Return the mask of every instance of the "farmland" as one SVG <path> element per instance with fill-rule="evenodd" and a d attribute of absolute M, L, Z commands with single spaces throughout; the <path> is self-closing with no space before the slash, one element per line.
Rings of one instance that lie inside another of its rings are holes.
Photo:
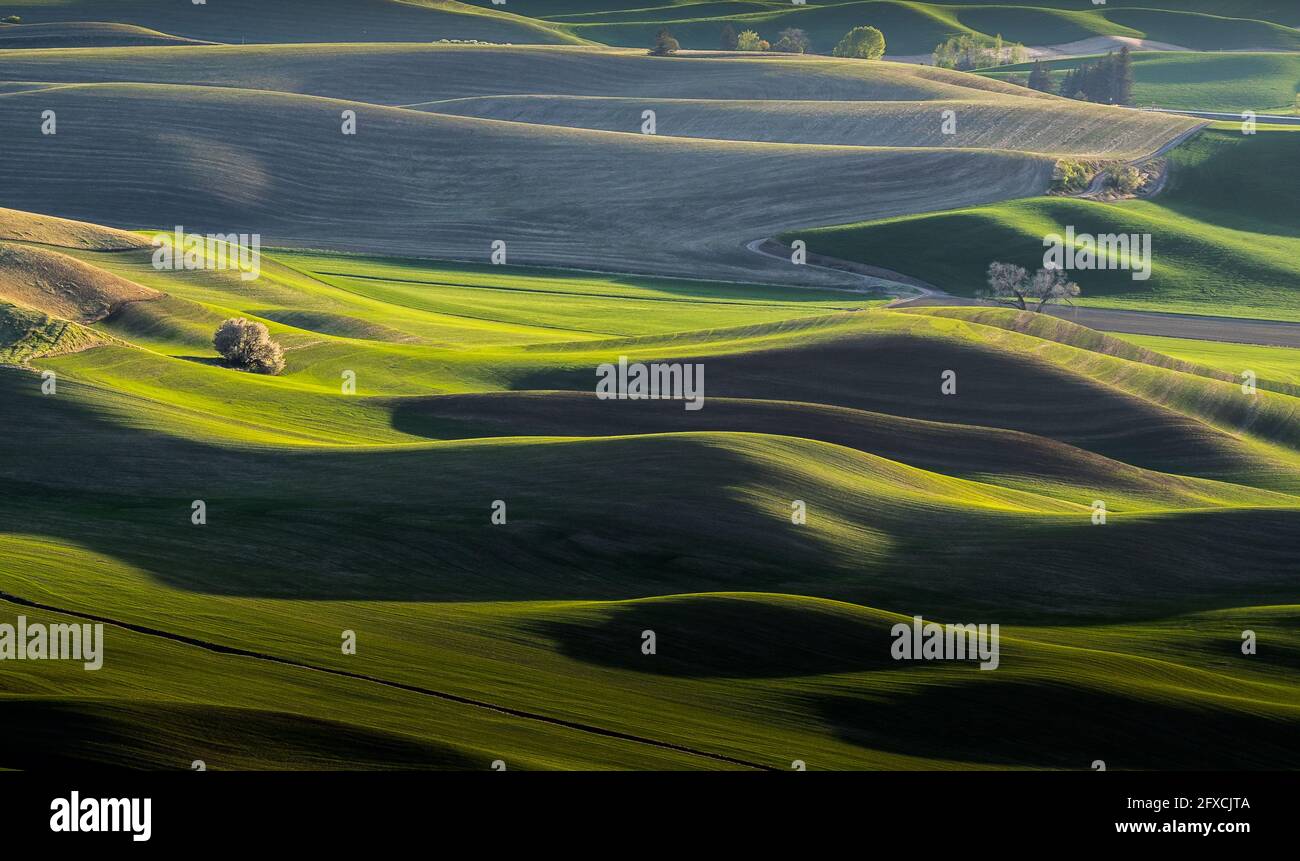
<path fill-rule="evenodd" d="M 1230 20 L 1210 3 L 1111 3 L 1101 9 L 950 3 L 559 3 L 345 2 L 184 6 L 136 0 L 114 4 L 9 2 L 24 23 L 0 28 L 0 318 L 0 616 L 105 625 L 104 664 L 0 660 L 0 768 L 26 769 L 405 770 L 764 770 L 998 769 L 1241 770 L 1299 768 L 1300 364 L 1293 348 L 1142 332 L 1141 315 L 1121 335 L 973 298 L 992 259 L 1033 267 L 1052 231 L 1150 233 L 1151 280 L 1113 269 L 1075 273 L 1084 306 L 1129 313 L 1300 323 L 1293 174 L 1298 131 L 1262 126 L 1255 135 L 1193 119 L 1062 99 L 989 76 L 879 60 L 714 51 L 720 26 L 807 26 L 817 49 L 858 22 L 877 21 L 899 53 L 966 31 L 1048 46 L 1096 36 L 1171 40 L 1196 51 L 1138 56 L 1138 86 L 1159 86 L 1158 68 L 1187 81 L 1213 27 L 1225 47 L 1270 48 L 1206 60 L 1261 105 L 1283 92 L 1296 20 L 1285 3 L 1244 2 Z M 894 626 L 914 619 L 1001 625 L 997 671 L 963 660 L 900 661 L 891 656 Z M 1048 194 L 1062 161 L 1142 163 L 1161 153 L 1168 181 L 1150 198 L 1112 200 Z M 631 364 L 700 369 L 701 401 L 601 397 L 600 368 Z M 260 325 L 284 354 L 278 374 L 241 369 L 213 336 L 232 319 Z M 161 265 L 159 253 L 177 232 L 215 235 L 188 265 Z M 240 235 L 259 237 L 257 266 L 217 267 Z M 693 52 L 648 56 L 648 38 L 665 25 Z M 808 264 L 767 247 L 807 242 Z M 951 732 L 951 715 L 998 715 Z M 1208 83 L 1167 98 L 1216 99 Z"/>

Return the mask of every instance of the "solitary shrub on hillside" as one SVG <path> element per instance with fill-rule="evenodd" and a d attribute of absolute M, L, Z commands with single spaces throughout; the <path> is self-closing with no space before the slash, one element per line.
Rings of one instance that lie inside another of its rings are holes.
<path fill-rule="evenodd" d="M 676 53 L 680 47 L 678 41 L 671 35 L 667 29 L 661 29 L 656 36 L 655 44 L 649 51 L 650 55 L 655 56 L 667 56 Z"/>
<path fill-rule="evenodd" d="M 867 59 L 878 59 L 884 55 L 886 46 L 884 36 L 877 28 L 869 26 L 861 26 L 854 28 L 848 32 L 832 51 L 833 56 Z"/>
<path fill-rule="evenodd" d="M 268 330 L 262 323 L 239 318 L 232 318 L 224 321 L 217 329 L 213 339 L 214 348 L 232 366 L 257 373 L 276 375 L 284 371 L 285 363 L 281 346 L 271 340 Z"/>
<path fill-rule="evenodd" d="M 0 20 L 0 22 L 7 24 L 20 24 L 22 20 L 20 16 L 14 15 L 10 15 Z"/>
<path fill-rule="evenodd" d="M 771 50 L 775 52 L 804 54 L 811 50 L 810 40 L 804 30 L 797 28 L 787 28 L 780 33 L 777 41 L 771 45 Z"/>

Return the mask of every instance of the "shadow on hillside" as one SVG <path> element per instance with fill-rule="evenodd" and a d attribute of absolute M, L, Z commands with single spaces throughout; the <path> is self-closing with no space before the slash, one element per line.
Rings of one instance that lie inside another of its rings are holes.
<path fill-rule="evenodd" d="M 414 738 L 295 714 L 182 703 L 122 703 L 9 700 L 0 713 L 0 767 L 29 770 L 145 769 L 188 770 L 194 760 L 203 760 L 209 770 L 258 769 L 337 770 L 485 769 L 488 764 L 456 749 Z"/>
<path fill-rule="evenodd" d="M 1105 761 L 1107 770 L 1282 770 L 1300 767 L 1300 749 L 1295 745 L 1300 723 L 1189 704 L 1141 700 L 1084 688 L 991 679 L 986 681 L 928 687 L 891 701 L 843 696 L 820 696 L 804 699 L 839 738 L 865 748 L 898 754 L 996 766 L 1089 770 L 1095 760 Z"/>
<path fill-rule="evenodd" d="M 604 666 L 655 674 L 689 677 L 760 678 L 825 674 L 900 668 L 890 655 L 890 622 L 875 616 L 820 609 L 813 603 L 786 605 L 758 598 L 729 598 L 706 596 L 620 604 L 587 619 L 541 620 L 525 626 L 553 639 L 562 653 L 575 659 Z M 648 629 L 656 634 L 656 654 L 642 654 L 642 633 Z"/>
<path fill-rule="evenodd" d="M 60 381 L 58 396 L 42 396 L 37 373 L 0 371 L 0 400 L 21 416 L 0 447 L 0 533 L 43 536 L 117 559 L 176 589 L 202 593 L 272 598 L 434 601 L 621 599 L 699 592 L 764 592 L 817 595 L 911 615 L 1008 623 L 1160 618 L 1194 610 L 1295 603 L 1300 592 L 1300 512 L 1289 510 L 1213 510 L 1139 519 L 1115 514 L 1106 526 L 1092 526 L 1087 516 L 1050 518 L 972 509 L 910 507 L 867 478 L 856 484 L 830 484 L 768 458 L 768 449 L 750 449 L 710 436 L 648 436 L 591 440 L 357 450 L 212 446 L 132 425 L 114 423 L 112 401 L 83 401 L 75 381 Z M 809 524 L 791 524 L 788 499 L 811 499 Z M 507 502 L 508 524 L 491 523 L 493 500 Z M 206 502 L 207 523 L 190 521 L 193 500 Z"/>

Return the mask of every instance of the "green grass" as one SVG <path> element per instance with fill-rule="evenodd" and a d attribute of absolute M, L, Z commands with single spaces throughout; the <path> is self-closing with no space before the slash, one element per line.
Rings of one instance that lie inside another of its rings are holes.
<path fill-rule="evenodd" d="M 797 757 L 815 768 L 1087 767 L 1091 737 L 1065 746 L 1025 730 L 1026 744 L 936 739 L 911 729 L 936 702 L 1019 702 L 1049 727 L 1083 707 L 1109 732 L 1145 713 L 1225 739 L 1246 731 L 1260 742 L 1251 753 L 1112 735 L 1105 754 L 1115 767 L 1290 765 L 1277 735 L 1299 718 L 1289 664 L 1234 659 L 1224 644 L 1236 614 L 1267 630 L 1276 650 L 1299 650 L 1287 607 L 1252 610 L 1240 598 L 1285 605 L 1290 586 L 1276 572 L 1300 512 L 1291 396 L 1265 391 L 1247 414 L 1223 378 L 1068 326 L 1014 330 L 1015 318 L 886 312 L 849 294 L 300 252 L 274 252 L 248 285 L 217 273 L 154 273 L 131 252 L 67 252 L 168 295 L 136 303 L 90 328 L 121 342 L 33 363 L 58 372 L 58 395 L 42 395 L 32 369 L 0 370 L 4 398 L 24 417 L 0 455 L 0 476 L 18 491 L 0 502 L 0 591 L 39 603 L 349 674 L 335 677 L 110 627 L 104 675 L 26 668 L 10 681 L 5 716 L 29 743 L 2 752 L 6 764 L 32 768 L 79 761 L 179 769 L 200 758 L 211 768 L 488 768 L 702 768 L 739 767 L 701 753 L 783 770 Z M 973 666 L 898 665 L 886 658 L 889 625 L 912 614 L 1004 623 L 1003 667 L 991 687 Z M 671 403 L 611 410 L 590 396 L 593 365 L 620 356 L 704 361 L 709 405 L 694 415 Z M 289 353 L 284 377 L 258 377 L 214 365 L 202 338 L 221 315 L 262 313 Z M 375 679 L 515 709 L 516 717 L 376 683 Z M 1116 576 L 1134 552 L 1165 547 L 1140 578 Z M 963 397 L 945 401 L 935 386 L 941 367 L 959 368 Z M 1109 501 L 1105 542 L 1089 520 L 1093 498 Z M 78 721 L 99 726 L 110 747 L 86 747 Z M 357 370 L 358 395 L 337 390 L 340 367 Z M 604 738 L 547 720 L 588 725 L 637 737 Z M 659 656 L 640 654 L 640 631 L 658 631 Z M 790 499 L 809 503 L 807 526 L 790 524 Z M 487 519 L 492 499 L 508 500 L 508 525 Z M 208 525 L 189 524 L 192 499 L 207 501 Z M 358 632 L 358 655 L 339 653 L 341 631 Z M 942 547 L 924 537 L 938 523 L 948 538 Z M 319 331 L 348 321 L 355 338 Z M 1045 700 L 1040 684 L 1071 679 Z"/>
<path fill-rule="evenodd" d="M 1156 336 L 1118 335 L 1124 340 L 1164 354 L 1225 371 L 1240 380 L 1244 370 L 1254 371 L 1258 379 L 1272 380 L 1291 385 L 1300 385 L 1300 350 L 1290 348 L 1235 344 Z"/>
<path fill-rule="evenodd" d="M 787 234 L 784 239 L 803 238 L 812 251 L 903 271 L 959 295 L 972 295 L 984 285 L 986 267 L 994 258 L 1034 268 L 1042 265 L 1043 238 L 1073 225 L 1077 233 L 1149 233 L 1152 237 L 1153 272 L 1149 281 L 1134 281 L 1126 270 L 1073 271 L 1072 276 L 1083 288 L 1083 302 L 1101 306 L 1295 320 L 1300 319 L 1300 300 L 1293 291 L 1300 241 L 1289 197 L 1275 178 L 1287 175 L 1300 141 L 1294 130 L 1263 130 L 1253 137 L 1230 131 L 1210 130 L 1171 153 L 1171 187 L 1157 199 L 1110 204 L 1066 198 L 1033 198 L 985 207 Z M 936 236 L 943 237 L 940 254 L 933 251 Z"/>
<path fill-rule="evenodd" d="M 1251 110 L 1289 113 L 1294 111 L 1300 80 L 1300 53 L 1162 53 L 1140 52 L 1134 55 L 1134 102 L 1142 106 L 1156 106 L 1180 110 L 1221 111 Z M 1065 71 L 1089 60 L 1082 58 L 1052 61 L 1048 64 L 1058 85 Z M 1011 75 L 1024 75 L 1029 68 L 1027 64 L 981 73 L 1002 80 Z"/>
<path fill-rule="evenodd" d="M 1057 320 L 996 309 L 889 310 L 875 293 L 825 289 L 840 276 L 757 265 L 743 243 L 789 228 L 981 203 L 1041 191 L 1051 159 L 1031 155 L 927 151 L 911 129 L 896 149 L 791 144 L 817 113 L 771 112 L 777 143 L 657 138 L 439 116 L 378 105 L 516 94 L 861 104 L 870 101 L 1063 108 L 1058 125 L 1013 134 L 1029 152 L 1070 146 L 1129 152 L 1153 143 L 1084 119 L 1120 115 L 1011 92 L 988 79 L 898 66 L 807 60 L 655 60 L 638 51 L 345 44 L 6 52 L 0 125 L 30 130 L 31 107 L 59 109 L 57 140 L 13 134 L 6 202 L 142 229 L 137 236 L 0 211 L 9 278 L 0 279 L 0 397 L 7 420 L 0 461 L 0 620 L 93 618 L 107 622 L 104 669 L 48 661 L 6 664 L 0 767 L 273 768 L 589 769 L 854 768 L 1127 768 L 1298 768 L 1300 616 L 1292 573 L 1300 563 L 1300 382 L 1289 358 L 1272 350 L 1119 340 Z M 1157 203 L 1114 207 L 1044 199 L 981 208 L 980 231 L 927 220 L 924 237 L 890 236 L 910 263 L 987 252 L 989 212 L 1003 216 L 1007 249 L 1057 218 L 1135 218 L 1162 229 L 1160 302 L 1178 303 L 1225 264 L 1238 279 L 1213 299 L 1268 310 L 1265 281 L 1294 282 L 1292 139 L 1268 130 L 1250 141 L 1209 133 L 1175 154 L 1175 185 Z M 547 5 L 548 15 L 606 14 L 598 28 L 370 0 L 322 7 L 310 22 L 287 8 L 224 16 L 201 32 L 155 4 L 121 3 L 123 20 L 196 38 L 455 38 L 558 39 L 687 14 L 739 13 L 812 22 L 828 34 L 867 11 L 918 24 L 917 39 L 976 25 L 1070 30 L 1117 26 L 1095 12 L 882 2 L 791 10 L 784 4 L 645 4 L 645 14 L 574 0 Z M 136 239 L 155 227 L 250 224 L 267 231 L 261 277 L 155 270 Z M 912 617 L 1003 625 L 1001 668 L 889 660 L 890 626 Z M 706 406 L 595 399 L 595 367 L 620 358 L 703 364 Z M 223 367 L 210 345 L 215 326 L 231 315 L 262 320 L 287 352 L 285 373 L 268 378 Z M 87 3 L 25 4 L 28 19 L 86 17 Z M 486 266 L 488 241 L 504 229 L 518 266 Z M 965 710 L 1000 720 L 952 734 L 946 716 Z M 361 134 L 341 142 L 336 118 L 345 105 L 359 110 Z M 1237 363 L 1258 368 L 1260 392 L 1240 391 Z M 1260 632 L 1260 656 L 1240 655 L 1241 629 Z M 174 134 L 131 118 L 168 115 Z M 658 633 L 658 654 L 640 652 L 645 629 Z M 947 370 L 959 375 L 956 397 L 938 388 Z M 494 499 L 508 503 L 508 523 L 490 521 Z M 343 631 L 357 633 L 357 654 L 340 652 Z M 807 523 L 791 521 L 792 501 L 807 503 Z M 688 275 L 636 276 L 562 267 Z"/>

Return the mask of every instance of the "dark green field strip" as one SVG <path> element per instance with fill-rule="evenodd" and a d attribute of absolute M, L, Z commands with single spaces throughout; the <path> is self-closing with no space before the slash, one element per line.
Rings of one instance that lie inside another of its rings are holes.
<path fill-rule="evenodd" d="M 52 606 L 0 591 L 0 599 L 18 606 L 87 619 L 140 634 L 164 639 L 224 655 L 248 658 L 375 684 L 390 688 L 489 711 L 523 720 L 535 721 L 562 728 L 655 747 L 758 770 L 776 771 L 774 767 L 663 741 L 460 696 L 446 692 L 363 674 L 301 662 L 270 654 L 217 643 L 95 614 Z"/>

